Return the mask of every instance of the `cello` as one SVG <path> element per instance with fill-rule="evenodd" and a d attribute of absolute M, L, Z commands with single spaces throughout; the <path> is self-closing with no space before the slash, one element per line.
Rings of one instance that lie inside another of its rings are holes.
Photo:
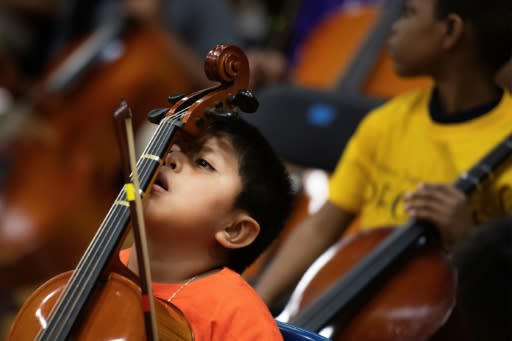
<path fill-rule="evenodd" d="M 297 287 L 286 309 L 284 318 L 291 318 L 292 323 L 317 332 L 328 326 L 330 335 L 336 340 L 449 340 L 453 339 L 464 340 L 466 336 L 460 326 L 456 316 L 451 315 L 455 305 L 457 274 L 447 255 L 438 245 L 437 230 L 430 224 L 424 221 L 413 219 L 397 229 L 381 228 L 360 233 L 342 240 L 325 253 L 316 265 L 310 268 Z M 455 181 L 454 187 L 466 194 L 470 194 L 512 156 L 512 135 L 509 135 L 478 162 Z M 447 328 L 443 325 L 450 322 Z"/>
<path fill-rule="evenodd" d="M 378 98 L 389 98 L 410 89 L 430 84 L 431 80 L 425 77 L 403 78 L 394 73 L 391 59 L 385 43 L 393 22 L 396 18 L 403 5 L 403 0 L 380 0 L 378 1 L 367 1 L 360 5 L 346 5 L 326 16 L 324 20 L 314 27 L 301 46 L 300 53 L 297 63 L 291 71 L 293 83 L 298 85 L 327 90 L 332 89 L 341 94 L 343 89 L 350 89 L 357 90 L 362 95 L 370 96 Z M 315 63 L 320 57 L 323 63 Z M 336 44 L 331 43 L 336 40 Z"/>
<path fill-rule="evenodd" d="M 115 338 L 119 339 L 138 340 L 142 339 L 142 310 L 140 302 L 140 288 L 133 284 L 137 279 L 122 266 L 116 256 L 126 235 L 130 217 L 127 194 L 123 187 L 75 270 L 55 277 L 36 290 L 21 309 L 12 326 L 8 340 L 30 339 L 47 340 L 64 340 L 71 336 L 78 340 Z M 257 102 L 247 90 L 249 69 L 247 59 L 237 46 L 219 45 L 208 53 L 205 63 L 205 72 L 210 80 L 221 84 L 183 96 L 172 97 L 173 107 L 151 110 L 150 120 L 158 123 L 158 127 L 138 162 L 136 167 L 140 177 L 142 196 L 152 185 L 165 156 L 175 140 L 184 136 L 193 138 L 201 134 L 212 118 L 241 110 L 251 112 L 255 110 Z M 167 303 L 159 302 L 157 309 L 159 337 L 164 340 L 192 340 L 189 329 L 174 329 L 184 324 L 183 317 L 176 322 L 181 313 Z M 122 317 L 122 323 L 112 323 L 112 316 Z M 172 319 L 164 319 L 170 311 Z"/>

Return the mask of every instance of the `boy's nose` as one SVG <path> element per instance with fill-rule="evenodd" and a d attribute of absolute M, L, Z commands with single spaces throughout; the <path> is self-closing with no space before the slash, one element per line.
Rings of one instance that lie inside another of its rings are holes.
<path fill-rule="evenodd" d="M 181 160 L 182 156 L 178 154 L 183 154 L 179 152 L 172 152 L 170 153 L 169 153 L 165 161 L 164 165 L 169 167 L 174 171 L 180 171 L 180 168 L 181 170 L 183 164 L 183 160 Z"/>

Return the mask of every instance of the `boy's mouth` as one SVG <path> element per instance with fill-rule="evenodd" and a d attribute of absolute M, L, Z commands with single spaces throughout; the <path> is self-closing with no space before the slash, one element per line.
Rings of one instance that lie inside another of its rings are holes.
<path fill-rule="evenodd" d="M 161 174 L 159 174 L 157 178 L 153 184 L 154 189 L 159 190 L 168 191 L 168 187 L 169 187 L 166 177 Z"/>

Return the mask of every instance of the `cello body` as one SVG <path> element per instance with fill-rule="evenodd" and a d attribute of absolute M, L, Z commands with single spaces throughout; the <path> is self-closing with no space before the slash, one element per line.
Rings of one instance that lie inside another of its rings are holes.
<path fill-rule="evenodd" d="M 296 298 L 292 311 L 287 313 L 297 325 L 317 331 L 328 326 L 335 340 L 462 340 L 466 340 L 464 323 L 459 311 L 455 306 L 457 293 L 457 272 L 448 255 L 441 247 L 440 232 L 431 222 L 411 218 L 405 224 L 393 229 L 376 229 L 360 232 L 344 239 L 324 256 L 312 275 L 307 273 L 303 277 L 306 284 L 298 283 L 300 291 L 292 296 L 292 301 Z M 470 195 L 487 179 L 506 164 L 512 154 L 512 135 L 509 134 L 469 169 L 462 172 L 452 186 L 465 195 Z"/>
<path fill-rule="evenodd" d="M 375 283 L 375 294 L 358 299 L 358 306 L 349 311 L 350 316 L 341 323 L 336 319 L 325 329 L 335 341 L 354 341 L 358 340 L 377 341 L 414 341 L 427 340 L 447 321 L 454 306 L 457 281 L 456 272 L 446 254 L 438 248 L 427 248 L 405 260 L 400 268 L 390 271 L 379 283 Z M 342 277 L 390 234 L 392 228 L 379 228 L 358 233 L 343 239 L 326 252 L 307 272 L 297 287 L 284 311 L 283 316 L 292 320 L 327 291 L 333 283 Z"/>
<path fill-rule="evenodd" d="M 109 279 L 100 288 L 101 292 L 96 300 L 89 305 L 80 324 L 73 336 L 73 340 L 81 341 L 92 340 L 121 340 L 134 341 L 143 340 L 146 335 L 144 331 L 144 316 L 140 308 L 141 296 L 140 288 L 132 280 L 113 272 Z M 14 324 L 8 336 L 7 340 L 34 340 L 40 331 L 45 327 L 49 320 L 51 311 L 62 294 L 72 272 L 67 272 L 59 275 L 46 282 L 33 293 L 18 314 L 21 323 Z M 179 309 L 172 305 L 156 299 L 155 304 L 160 340 L 175 340 L 180 341 L 193 340 L 191 328 L 188 322 Z"/>

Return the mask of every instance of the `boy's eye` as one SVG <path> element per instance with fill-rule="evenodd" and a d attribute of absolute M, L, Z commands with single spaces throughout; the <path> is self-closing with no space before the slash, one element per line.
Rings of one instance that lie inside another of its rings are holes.
<path fill-rule="evenodd" d="M 203 168 L 212 169 L 214 168 L 209 164 L 209 162 L 204 159 L 200 158 L 199 158 L 195 160 L 195 163 L 199 166 Z"/>

